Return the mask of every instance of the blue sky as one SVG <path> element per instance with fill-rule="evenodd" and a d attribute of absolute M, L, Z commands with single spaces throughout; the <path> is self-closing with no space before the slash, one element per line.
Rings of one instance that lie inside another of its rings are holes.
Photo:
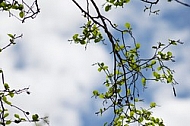
<path fill-rule="evenodd" d="M 91 64 L 98 62 L 104 62 L 111 66 L 112 62 L 111 57 L 109 53 L 109 49 L 101 44 L 89 44 L 86 51 L 83 46 L 72 44 L 67 40 L 74 34 L 80 32 L 79 28 L 83 23 L 84 19 L 81 17 L 81 13 L 71 1 L 58 1 L 54 3 L 45 1 L 38 1 L 42 12 L 33 20 L 28 20 L 23 24 L 13 17 L 9 18 L 7 13 L 1 13 L 0 28 L 1 26 L 0 37 L 0 47 L 4 46 L 8 42 L 6 34 L 11 33 L 24 34 L 23 38 L 17 41 L 16 45 L 9 48 L 0 54 L 0 68 L 2 68 L 5 74 L 5 80 L 14 88 L 30 87 L 31 95 L 27 95 L 23 94 L 14 98 L 13 103 L 20 106 L 25 110 L 29 110 L 33 113 L 38 113 L 41 115 L 49 115 L 51 126 L 87 126 L 85 125 L 95 126 L 103 124 L 104 120 L 111 120 L 107 114 L 104 118 L 94 115 L 101 105 L 101 101 L 91 98 L 93 89 L 102 89 L 102 83 L 104 80 L 104 75 L 97 72 L 97 67 Z M 126 22 L 130 22 L 133 29 L 133 34 L 137 40 L 141 43 L 143 55 L 151 55 L 152 51 L 148 48 L 160 41 L 165 43 L 169 39 L 179 39 L 185 43 L 177 47 L 171 48 L 176 58 L 176 62 L 169 65 L 176 71 L 175 76 L 179 83 L 176 87 L 178 97 L 173 97 L 172 86 L 165 84 L 159 84 L 149 83 L 149 87 L 144 94 L 148 101 L 155 101 L 161 106 L 154 110 L 156 116 L 163 118 L 167 126 L 172 126 L 187 125 L 190 117 L 190 92 L 189 94 L 190 87 L 189 83 L 190 69 L 189 65 L 190 59 L 188 55 L 190 46 L 189 42 L 190 38 L 190 15 L 189 17 L 190 8 L 179 5 L 174 2 L 170 3 L 162 2 L 154 9 L 161 9 L 159 15 L 153 15 L 149 16 L 147 12 L 143 13 L 144 3 L 132 2 L 125 7 L 127 8 L 115 10 L 105 14 L 122 27 Z M 145 103 L 141 105 L 147 108 L 148 104 Z"/>

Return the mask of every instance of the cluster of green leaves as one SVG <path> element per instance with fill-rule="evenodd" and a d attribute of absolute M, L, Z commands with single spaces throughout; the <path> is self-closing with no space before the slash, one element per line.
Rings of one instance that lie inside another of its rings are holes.
<path fill-rule="evenodd" d="M 116 113 L 121 114 L 121 115 L 114 119 L 116 120 L 113 121 L 113 125 L 116 126 L 129 126 L 129 124 L 133 123 L 135 121 L 139 123 L 141 123 L 145 122 L 144 125 L 145 126 L 164 126 L 163 121 L 162 119 L 156 118 L 152 116 L 152 112 L 150 110 L 156 106 L 156 104 L 157 103 L 153 102 L 150 104 L 150 108 L 148 109 L 140 108 L 142 109 L 137 110 L 135 106 L 131 104 L 131 108 L 129 112 L 127 113 L 129 114 L 122 114 L 120 113 L 124 110 L 122 109 L 116 110 Z M 108 124 L 106 123 L 103 125 L 105 126 Z"/>
<path fill-rule="evenodd" d="M 10 43 L 5 46 L 2 48 L 0 48 L 0 52 L 1 52 L 12 45 L 16 44 L 15 41 L 17 39 L 22 37 L 22 34 L 18 36 L 17 37 L 15 33 L 14 35 L 12 34 L 7 34 L 9 38 Z"/>
<path fill-rule="evenodd" d="M 107 13 L 110 9 L 111 11 L 112 6 L 119 7 L 117 6 L 123 7 L 124 5 L 125 4 L 130 2 L 130 0 L 105 0 L 107 1 L 105 5 L 105 10 Z"/>
<path fill-rule="evenodd" d="M 25 88 L 17 90 L 15 89 L 11 89 L 9 85 L 7 85 L 9 84 L 4 82 L 4 75 L 2 70 L 0 70 L 0 74 L 2 75 L 3 88 L 5 89 L 0 90 L 0 125 L 5 126 L 13 123 L 18 124 L 22 122 L 35 122 L 35 123 L 43 119 L 43 120 L 47 118 L 46 117 L 42 118 L 39 118 L 38 114 L 35 114 L 31 115 L 30 112 L 26 111 L 15 105 L 11 102 L 11 99 L 13 99 L 15 95 L 21 94 L 21 93 L 25 92 L 30 95 L 29 88 Z M 14 115 L 11 113 L 9 111 L 10 108 L 18 110 L 18 113 L 15 113 Z M 28 116 L 32 115 L 31 116 L 31 117 Z M 22 114 L 17 114 L 20 113 Z"/>
<path fill-rule="evenodd" d="M 113 67 L 109 68 L 104 62 L 96 63 L 99 72 L 104 72 L 106 76 L 104 83 L 106 91 L 100 92 L 94 89 L 93 96 L 102 100 L 103 106 L 96 114 L 100 114 L 101 115 L 105 112 L 109 110 L 113 113 L 113 120 L 108 123 L 106 122 L 103 126 L 127 126 L 132 123 L 138 123 L 144 126 L 164 126 L 162 119 L 157 118 L 152 115 L 151 109 L 156 108 L 156 103 L 151 101 L 149 109 L 142 108 L 138 109 L 137 104 L 144 101 L 140 96 L 139 90 L 143 90 L 147 88 L 147 81 L 161 82 L 171 84 L 172 88 L 173 86 L 174 95 L 176 95 L 174 85 L 178 83 L 175 80 L 173 75 L 174 71 L 169 68 L 166 64 L 166 62 L 174 62 L 174 57 L 171 51 L 167 51 L 169 47 L 175 45 L 180 44 L 183 42 L 171 40 L 166 44 L 160 42 L 155 46 L 151 47 L 154 51 L 153 55 L 149 58 L 144 58 L 140 55 L 141 53 L 140 49 L 142 45 L 138 43 L 132 33 L 132 29 L 131 24 L 127 22 L 124 29 L 118 29 L 117 27 L 118 25 L 113 24 L 112 21 L 107 18 L 101 14 L 99 9 L 94 0 L 91 0 L 92 5 L 95 9 L 99 17 L 90 14 L 88 10 L 83 9 L 75 0 L 72 0 L 78 7 L 86 16 L 85 17 L 87 20 L 87 25 L 84 26 L 83 35 L 75 34 L 73 37 L 73 41 L 82 45 L 88 43 L 92 40 L 89 36 L 93 36 L 93 30 L 91 30 L 93 25 L 97 27 L 95 31 L 99 34 L 103 34 L 101 31 L 104 31 L 105 37 L 107 36 L 107 44 L 111 45 L 112 50 L 110 54 L 114 55 L 113 56 Z M 105 7 L 105 11 L 109 11 L 111 8 L 111 6 L 122 6 L 130 1 L 128 0 L 107 0 L 107 4 Z M 116 36 L 111 33 L 110 27 L 121 35 L 121 38 L 118 38 L 118 33 Z M 131 40 L 125 39 L 130 35 Z M 88 1 L 87 6 L 90 7 L 89 3 Z M 103 39 L 102 35 L 100 40 L 104 40 Z M 96 41 L 93 42 L 97 43 Z"/>
<path fill-rule="evenodd" d="M 99 29 L 96 24 L 95 24 L 90 21 L 88 21 L 85 25 L 81 27 L 83 30 L 82 35 L 76 34 L 73 36 L 73 39 L 75 43 L 79 43 L 83 45 L 83 44 L 87 44 L 91 41 L 89 40 L 92 40 L 96 43 L 102 41 L 103 39 L 102 35 L 99 30 Z"/>
<path fill-rule="evenodd" d="M 138 51 L 140 48 L 140 43 L 136 43 L 135 47 L 130 49 L 126 49 L 123 45 L 119 46 L 119 45 L 115 46 L 116 48 L 114 52 L 120 52 L 121 62 L 117 61 L 117 65 L 116 71 L 113 72 L 109 71 L 108 67 L 103 63 L 97 63 L 99 67 L 98 68 L 99 72 L 103 71 L 106 75 L 106 80 L 104 83 L 106 90 L 105 92 L 101 93 L 97 90 L 92 91 L 94 97 L 102 99 L 104 107 L 100 109 L 97 113 L 102 115 L 104 112 L 113 107 L 114 116 L 114 120 L 108 125 L 120 126 L 127 125 L 134 122 L 137 122 L 143 125 L 155 125 L 162 126 L 164 125 L 162 120 L 152 116 L 150 109 L 146 110 L 147 109 L 137 109 L 135 105 L 139 102 L 145 101 L 139 98 L 140 94 L 139 95 L 139 90 L 141 90 L 138 81 L 140 78 L 143 89 L 144 88 L 145 90 L 147 81 L 150 80 L 170 83 L 173 87 L 177 83 L 173 76 L 173 71 L 163 63 L 169 61 L 174 61 L 172 53 L 170 51 L 164 52 L 165 49 L 172 45 L 176 45 L 180 41 L 169 40 L 169 43 L 166 45 L 159 43 L 158 46 L 152 46 L 155 50 L 154 54 L 151 58 L 145 59 L 140 57 L 140 52 Z M 153 78 L 146 77 L 147 73 L 146 71 L 151 71 L 153 75 Z M 151 109 L 157 106 L 154 102 L 150 104 Z M 174 87 L 174 94 L 176 97 L 175 89 Z M 146 114 L 143 112 L 147 112 Z M 132 115 L 131 117 L 131 113 L 133 113 Z"/>
<path fill-rule="evenodd" d="M 2 10 L 3 11 L 9 11 L 10 12 L 12 10 L 18 10 L 19 12 L 19 17 L 22 18 L 23 18 L 25 13 L 24 12 L 24 8 L 23 4 L 21 4 L 17 1 L 13 1 L 12 3 L 8 1 L 1 1 L 0 6 L 0 7 Z"/>
<path fill-rule="evenodd" d="M 33 4 L 32 5 L 28 5 L 27 2 L 23 1 L 19 2 L 18 0 L 1 0 L 0 3 L 0 11 L 5 11 L 9 12 L 9 16 L 13 16 L 20 20 L 20 21 L 24 22 L 26 20 L 24 19 L 31 18 L 35 18 L 36 16 L 40 11 L 39 9 L 37 0 L 35 0 Z"/>

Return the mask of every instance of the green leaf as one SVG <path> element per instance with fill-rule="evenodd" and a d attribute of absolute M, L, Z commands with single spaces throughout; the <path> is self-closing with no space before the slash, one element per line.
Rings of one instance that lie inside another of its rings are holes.
<path fill-rule="evenodd" d="M 5 113 L 3 118 L 5 118 L 9 116 L 9 113 Z"/>
<path fill-rule="evenodd" d="M 140 123 L 144 121 L 142 120 L 144 120 L 142 116 L 141 115 L 138 119 L 139 124 Z"/>
<path fill-rule="evenodd" d="M 134 111 L 130 111 L 130 117 L 133 117 L 134 115 Z"/>
<path fill-rule="evenodd" d="M 161 66 L 156 69 L 159 71 L 160 71 L 162 67 Z"/>
<path fill-rule="evenodd" d="M 126 22 L 128 23 L 125 23 L 125 27 L 128 29 L 132 28 L 131 27 L 130 23 Z"/>
<path fill-rule="evenodd" d="M 78 35 L 80 34 L 76 34 L 74 35 L 73 36 L 73 40 L 76 42 L 78 39 Z"/>
<path fill-rule="evenodd" d="M 94 96 L 98 96 L 99 94 L 100 93 L 96 90 L 94 90 L 93 93 Z"/>
<path fill-rule="evenodd" d="M 11 91 L 10 90 L 9 95 L 12 99 L 14 97 L 14 93 Z"/>
<path fill-rule="evenodd" d="M 4 95 L 2 100 L 5 101 L 3 102 L 7 101 L 6 95 L 5 97 Z"/>
<path fill-rule="evenodd" d="M 32 114 L 32 120 L 35 121 L 39 121 L 39 117 L 38 114 L 34 114 L 33 116 Z"/>
<path fill-rule="evenodd" d="M 170 41 L 170 44 L 175 45 L 177 45 L 176 41 L 172 40 L 168 40 Z"/>
<path fill-rule="evenodd" d="M 167 54 L 170 58 L 172 56 L 172 52 L 168 51 Z"/>
<path fill-rule="evenodd" d="M 173 77 L 172 76 L 168 76 L 167 81 L 167 83 L 171 83 L 173 79 Z"/>
<path fill-rule="evenodd" d="M 6 104 L 11 105 L 11 102 L 8 101 L 6 97 L 7 96 L 3 96 L 3 99 L 2 99 Z"/>
<path fill-rule="evenodd" d="M 108 69 L 108 66 L 104 66 L 103 68 L 104 70 Z"/>
<path fill-rule="evenodd" d="M 139 44 L 141 43 L 136 43 L 136 49 L 139 49 L 141 45 Z"/>
<path fill-rule="evenodd" d="M 14 117 L 20 119 L 20 116 L 18 114 L 14 114 Z"/>
<path fill-rule="evenodd" d="M 11 34 L 7 34 L 10 38 L 14 39 L 15 37 L 15 36 Z"/>
<path fill-rule="evenodd" d="M 99 98 L 102 99 L 104 98 L 104 94 L 99 94 Z"/>
<path fill-rule="evenodd" d="M 24 13 L 22 10 L 19 14 L 20 18 L 23 18 L 25 14 Z"/>
<path fill-rule="evenodd" d="M 141 80 L 142 83 L 145 88 L 146 85 L 146 79 L 143 77 Z"/>
<path fill-rule="evenodd" d="M 107 13 L 110 9 L 111 11 L 111 5 L 107 5 L 105 8 L 105 10 Z"/>
<path fill-rule="evenodd" d="M 7 90 L 10 88 L 8 84 L 6 83 L 4 83 L 4 87 L 6 91 Z"/>
<path fill-rule="evenodd" d="M 131 95 L 131 92 L 129 88 L 127 90 L 127 96 Z"/>
<path fill-rule="evenodd" d="M 81 40 L 80 43 L 82 45 L 86 44 L 86 41 L 85 40 Z"/>
<path fill-rule="evenodd" d="M 99 66 L 98 71 L 101 72 L 102 68 L 100 67 Z"/>
<path fill-rule="evenodd" d="M 160 79 L 160 74 L 154 71 L 153 74 L 153 75 L 156 79 Z"/>
<path fill-rule="evenodd" d="M 156 60 L 152 60 L 151 62 L 151 66 L 152 65 L 156 64 Z"/>
<path fill-rule="evenodd" d="M 7 125 L 11 124 L 12 121 L 11 120 L 7 120 L 6 122 L 6 126 Z"/>
<path fill-rule="evenodd" d="M 151 102 L 150 105 L 151 109 L 152 108 L 156 107 L 156 103 L 155 102 Z"/>

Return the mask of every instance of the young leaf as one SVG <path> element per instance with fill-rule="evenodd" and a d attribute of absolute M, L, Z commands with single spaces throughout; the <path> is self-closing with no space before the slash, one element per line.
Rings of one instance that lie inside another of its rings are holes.
<path fill-rule="evenodd" d="M 10 88 L 8 84 L 6 83 L 4 83 L 4 87 L 6 91 L 7 90 Z"/>
<path fill-rule="evenodd" d="M 151 66 L 152 65 L 156 64 L 156 60 L 152 60 L 151 62 Z"/>
<path fill-rule="evenodd" d="M 130 23 L 126 22 L 128 23 L 125 23 L 125 27 L 128 29 L 132 28 L 131 27 Z"/>
<path fill-rule="evenodd" d="M 98 96 L 99 94 L 100 93 L 96 90 L 94 90 L 93 93 L 94 96 Z"/>
<path fill-rule="evenodd" d="M 11 124 L 12 121 L 11 120 L 7 120 L 6 122 L 6 126 L 7 125 Z"/>
<path fill-rule="evenodd" d="M 3 118 L 5 118 L 9 116 L 9 113 L 5 113 Z"/>
<path fill-rule="evenodd" d="M 22 10 L 19 14 L 20 18 L 23 18 L 24 16 L 24 12 Z"/>
<path fill-rule="evenodd" d="M 143 77 L 141 81 L 144 87 L 146 86 L 146 79 Z"/>
<path fill-rule="evenodd" d="M 111 5 L 107 5 L 105 8 L 105 10 L 107 13 L 110 9 L 111 11 Z"/>
<path fill-rule="evenodd" d="M 9 95 L 12 99 L 14 97 L 14 93 L 11 91 L 10 90 Z"/>
<path fill-rule="evenodd" d="M 150 105 L 151 109 L 152 108 L 156 107 L 156 103 L 155 102 L 151 102 Z"/>
<path fill-rule="evenodd" d="M 17 114 L 14 114 L 14 117 L 19 119 L 21 117 Z"/>
<path fill-rule="evenodd" d="M 136 49 L 139 49 L 141 45 L 139 44 L 141 43 L 137 43 L 136 45 Z"/>
<path fill-rule="evenodd" d="M 10 34 L 6 34 L 12 39 L 14 39 L 14 35 Z"/>
<path fill-rule="evenodd" d="M 39 117 L 38 114 L 34 114 L 33 116 L 32 114 L 32 120 L 35 121 L 39 121 Z"/>

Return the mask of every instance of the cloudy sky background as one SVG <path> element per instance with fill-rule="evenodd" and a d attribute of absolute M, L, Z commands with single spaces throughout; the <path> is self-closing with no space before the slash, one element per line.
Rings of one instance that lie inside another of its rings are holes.
<path fill-rule="evenodd" d="M 13 88 L 17 88 L 30 87 L 31 95 L 23 94 L 15 97 L 13 104 L 20 106 L 25 110 L 28 110 L 32 113 L 38 113 L 41 115 L 48 115 L 50 118 L 50 126 L 93 126 L 102 125 L 105 120 L 110 120 L 106 114 L 105 118 L 99 117 L 94 114 L 100 107 L 100 101 L 91 98 L 93 89 L 101 89 L 104 78 L 103 74 L 97 72 L 97 67 L 91 64 L 102 61 L 110 65 L 112 64 L 111 55 L 109 55 L 109 49 L 101 44 L 89 44 L 86 51 L 83 46 L 72 44 L 67 40 L 74 34 L 80 32 L 79 27 L 84 23 L 80 12 L 76 6 L 69 0 L 65 1 L 57 1 L 53 3 L 45 1 L 39 1 L 39 5 L 41 9 L 41 13 L 33 20 L 29 19 L 23 24 L 13 17 L 9 19 L 7 13 L 1 13 L 0 28 L 0 47 L 5 46 L 8 41 L 6 34 L 9 33 L 24 34 L 23 38 L 16 41 L 17 44 L 7 49 L 0 54 L 0 66 L 3 70 L 5 75 L 5 81 Z M 148 48 L 160 41 L 165 43 L 169 39 L 179 39 L 185 43 L 176 47 L 171 48 L 176 58 L 176 63 L 169 64 L 176 71 L 175 78 L 180 83 L 176 87 L 177 93 L 177 97 L 173 97 L 172 86 L 165 84 L 148 84 L 149 87 L 144 94 L 148 101 L 154 101 L 162 107 L 155 108 L 155 115 L 163 118 L 166 126 L 176 126 L 189 124 L 190 112 L 190 65 L 189 51 L 190 45 L 190 8 L 174 3 L 163 2 L 154 8 L 162 10 L 158 16 L 155 15 L 149 16 L 147 12 L 143 13 L 144 4 L 140 2 L 132 2 L 124 9 L 113 10 L 107 15 L 115 22 L 122 26 L 126 22 L 130 22 L 133 29 L 133 33 L 137 41 L 141 42 L 142 49 L 145 55 L 149 55 L 153 52 Z M 142 106 L 148 106 L 145 102 Z"/>

